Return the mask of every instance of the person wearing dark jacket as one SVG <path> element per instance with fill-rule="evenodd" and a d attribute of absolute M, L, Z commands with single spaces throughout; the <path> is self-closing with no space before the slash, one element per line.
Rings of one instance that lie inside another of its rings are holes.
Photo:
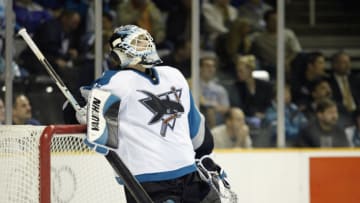
<path fill-rule="evenodd" d="M 317 104 L 316 111 L 316 118 L 314 122 L 309 122 L 307 126 L 304 127 L 300 133 L 299 139 L 297 145 L 301 147 L 349 147 L 348 141 L 346 137 L 344 129 L 338 125 L 338 110 L 335 102 L 329 99 L 324 99 Z"/>

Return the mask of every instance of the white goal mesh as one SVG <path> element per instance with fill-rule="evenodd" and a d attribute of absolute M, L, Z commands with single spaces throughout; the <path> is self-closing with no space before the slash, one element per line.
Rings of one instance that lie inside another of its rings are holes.
<path fill-rule="evenodd" d="M 72 203 L 124 202 L 124 196 L 122 187 L 115 180 L 113 171 L 110 165 L 104 157 L 89 150 L 83 142 L 85 126 L 75 125 L 49 126 L 24 126 L 14 125 L 12 126 L 0 126 L 0 203 L 33 203 L 38 202 L 67 203 L 74 202 Z"/>

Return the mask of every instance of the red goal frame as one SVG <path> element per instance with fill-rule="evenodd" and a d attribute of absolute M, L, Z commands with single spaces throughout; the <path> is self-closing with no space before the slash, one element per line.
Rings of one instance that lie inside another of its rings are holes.
<path fill-rule="evenodd" d="M 51 203 L 51 146 L 51 141 L 54 134 L 65 134 L 82 133 L 86 133 L 86 125 L 48 125 L 43 131 L 40 138 L 39 151 L 40 155 L 39 156 L 39 166 L 40 170 L 39 179 L 40 183 L 39 184 L 39 192 L 40 190 L 39 201 L 41 203 Z"/>

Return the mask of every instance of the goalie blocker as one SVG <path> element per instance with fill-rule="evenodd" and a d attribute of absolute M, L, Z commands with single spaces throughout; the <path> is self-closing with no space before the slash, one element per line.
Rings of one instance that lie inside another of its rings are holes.
<path fill-rule="evenodd" d="M 93 89 L 90 93 L 88 100 L 87 111 L 87 139 L 85 140 L 86 144 L 98 152 L 104 154 L 108 154 L 108 148 L 117 149 L 118 145 L 118 115 L 120 100 L 117 96 L 113 95 L 109 92 L 103 90 L 97 89 Z"/>
<path fill-rule="evenodd" d="M 88 96 L 87 113 L 87 137 L 84 141 L 88 146 L 97 152 L 105 155 L 106 158 L 119 176 L 137 202 L 141 202 L 148 203 L 152 202 L 150 198 L 119 157 L 112 149 L 118 149 L 118 115 L 120 100 L 117 96 L 113 95 L 109 92 L 94 88 Z"/>

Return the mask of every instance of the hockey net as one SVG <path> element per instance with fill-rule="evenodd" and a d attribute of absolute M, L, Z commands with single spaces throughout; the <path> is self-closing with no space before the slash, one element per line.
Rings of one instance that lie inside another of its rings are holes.
<path fill-rule="evenodd" d="M 12 126 L 0 126 L 0 202 L 13 203 L 26 202 L 31 203 L 35 202 L 46 203 L 66 203 L 70 202 L 79 203 L 83 202 L 87 203 L 98 202 L 124 202 L 124 196 L 122 187 L 116 182 L 114 173 L 110 165 L 103 156 L 93 152 L 86 147 L 83 143 L 86 127 L 79 125 L 24 126 L 14 125 Z"/>

